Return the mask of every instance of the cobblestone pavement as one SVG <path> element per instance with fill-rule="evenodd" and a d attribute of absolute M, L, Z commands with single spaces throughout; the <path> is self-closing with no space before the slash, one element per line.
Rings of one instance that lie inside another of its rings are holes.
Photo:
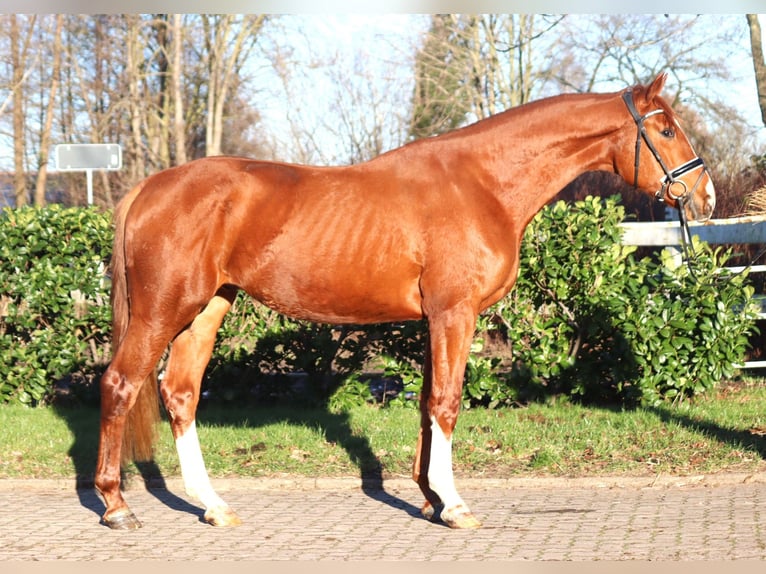
<path fill-rule="evenodd" d="M 571 561 L 766 560 L 766 478 L 750 476 L 724 480 L 616 481 L 457 481 L 462 494 L 484 525 L 476 531 L 457 531 L 420 519 L 421 494 L 408 480 L 386 482 L 384 488 L 364 491 L 358 482 L 330 481 L 324 484 L 225 482 L 213 482 L 245 522 L 238 528 L 214 528 L 202 522 L 202 509 L 184 494 L 180 484 L 169 482 L 166 489 L 133 487 L 126 494 L 127 500 L 145 527 L 133 532 L 116 532 L 98 524 L 105 505 L 93 490 L 64 487 L 56 483 L 0 480 L 0 561 L 59 560 L 93 561 L 108 560 L 211 560 L 438 561 L 458 560 Z"/>

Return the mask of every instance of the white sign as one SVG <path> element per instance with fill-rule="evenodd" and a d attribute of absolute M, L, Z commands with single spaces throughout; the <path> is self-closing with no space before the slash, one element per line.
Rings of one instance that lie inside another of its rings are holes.
<path fill-rule="evenodd" d="M 85 171 L 87 176 L 87 200 L 89 206 L 93 204 L 93 170 L 118 170 L 122 168 L 122 152 L 120 144 L 106 143 L 100 144 L 59 144 L 55 146 L 54 154 L 56 169 L 60 171 Z"/>
<path fill-rule="evenodd" d="M 83 171 L 91 169 L 106 170 L 118 170 L 122 168 L 122 152 L 119 144 L 105 143 L 107 144 L 59 144 L 55 146 L 55 157 L 56 169 L 62 171 Z"/>

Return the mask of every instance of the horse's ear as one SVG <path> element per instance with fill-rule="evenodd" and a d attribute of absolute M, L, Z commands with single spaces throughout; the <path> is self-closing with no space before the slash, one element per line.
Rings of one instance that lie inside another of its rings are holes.
<path fill-rule="evenodd" d="M 668 73 L 664 72 L 657 75 L 657 76 L 647 89 L 646 96 L 646 101 L 651 102 L 655 97 L 659 96 L 665 84 L 667 78 L 667 74 Z"/>

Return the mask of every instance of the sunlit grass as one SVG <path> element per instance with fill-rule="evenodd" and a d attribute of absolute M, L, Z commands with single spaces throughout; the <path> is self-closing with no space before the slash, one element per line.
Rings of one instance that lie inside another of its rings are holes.
<path fill-rule="evenodd" d="M 627 410 L 584 406 L 561 400 L 518 408 L 489 411 L 480 409 L 462 411 L 454 439 L 454 465 L 457 476 L 469 477 L 651 475 L 663 474 L 684 475 L 723 472 L 752 472 L 766 470 L 766 387 L 758 379 L 749 382 L 723 386 L 711 395 L 679 407 Z M 319 409 L 302 409 L 283 406 L 227 409 L 211 405 L 199 413 L 199 432 L 206 462 L 212 476 L 276 477 L 281 476 L 331 477 L 350 476 L 405 477 L 410 475 L 420 417 L 417 409 L 360 407 L 339 415 Z M 93 476 L 98 440 L 98 411 L 92 408 L 29 409 L 15 405 L 0 406 L 0 477 L 60 478 Z M 169 425 L 161 424 L 155 462 L 164 477 L 177 476 L 180 472 Z"/>

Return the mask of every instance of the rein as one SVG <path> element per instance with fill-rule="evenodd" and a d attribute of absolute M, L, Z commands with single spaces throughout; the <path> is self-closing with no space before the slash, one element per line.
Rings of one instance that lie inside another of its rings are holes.
<path fill-rule="evenodd" d="M 707 170 L 702 159 L 697 156 L 672 170 L 668 168 L 648 135 L 644 125 L 646 119 L 655 115 L 665 113 L 662 109 L 653 110 L 644 115 L 640 115 L 634 104 L 632 90 L 626 90 L 621 96 L 637 126 L 637 132 L 635 148 L 634 181 L 634 187 L 638 188 L 638 177 L 640 161 L 641 144 L 643 140 L 665 174 L 660 181 L 661 186 L 655 194 L 655 198 L 662 203 L 667 198 L 674 200 L 677 204 L 681 229 L 681 244 L 683 256 L 693 275 L 691 262 L 695 255 L 691 234 L 685 210 L 687 206 L 696 214 L 695 204 L 691 200 Z M 680 177 L 701 167 L 699 176 L 690 191 Z M 680 187 L 680 193 L 674 193 L 673 186 Z"/>

